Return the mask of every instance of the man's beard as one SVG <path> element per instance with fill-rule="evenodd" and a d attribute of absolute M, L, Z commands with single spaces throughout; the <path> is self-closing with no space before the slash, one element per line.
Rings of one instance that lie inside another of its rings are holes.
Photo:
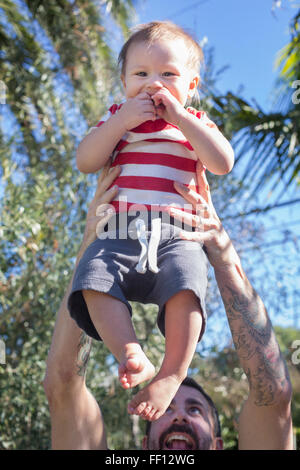
<path fill-rule="evenodd" d="M 158 444 L 159 444 L 159 449 L 168 449 L 167 442 L 166 440 L 167 436 L 176 433 L 180 435 L 181 434 L 189 436 L 189 441 L 186 445 L 186 450 L 207 450 L 211 449 L 212 437 L 208 435 L 206 435 L 199 437 L 189 425 L 185 424 L 179 425 L 181 424 L 173 424 L 161 434 Z M 172 446 L 170 446 L 170 450 L 172 450 Z"/>

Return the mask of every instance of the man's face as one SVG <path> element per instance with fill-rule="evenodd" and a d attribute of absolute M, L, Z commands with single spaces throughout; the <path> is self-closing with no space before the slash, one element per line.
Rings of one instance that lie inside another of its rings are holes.
<path fill-rule="evenodd" d="M 149 450 L 214 450 L 222 448 L 222 439 L 214 437 L 214 431 L 213 418 L 211 414 L 210 408 L 204 396 L 196 389 L 182 384 L 166 412 L 160 419 L 151 423 L 151 428 L 149 438 L 145 437 L 143 443 L 143 448 Z"/>

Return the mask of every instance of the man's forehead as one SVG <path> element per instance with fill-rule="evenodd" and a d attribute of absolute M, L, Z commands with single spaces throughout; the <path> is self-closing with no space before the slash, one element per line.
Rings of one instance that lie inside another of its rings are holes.
<path fill-rule="evenodd" d="M 199 390 L 193 387 L 184 385 L 181 385 L 172 402 L 176 404 L 178 402 L 183 402 L 187 404 L 197 403 L 203 407 L 208 411 L 209 407 L 207 400 Z"/>

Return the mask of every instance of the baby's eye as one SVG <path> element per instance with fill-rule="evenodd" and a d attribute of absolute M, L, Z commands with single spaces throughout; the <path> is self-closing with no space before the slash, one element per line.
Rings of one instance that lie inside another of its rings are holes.
<path fill-rule="evenodd" d="M 148 74 L 146 72 L 142 71 L 138 72 L 137 71 L 136 75 L 142 77 L 144 77 Z"/>
<path fill-rule="evenodd" d="M 168 77 L 171 76 L 176 75 L 172 72 L 164 72 L 163 75 Z"/>

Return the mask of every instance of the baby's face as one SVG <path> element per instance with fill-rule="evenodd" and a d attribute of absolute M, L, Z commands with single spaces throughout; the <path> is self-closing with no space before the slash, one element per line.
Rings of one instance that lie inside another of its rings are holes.
<path fill-rule="evenodd" d="M 191 68 L 188 64 L 188 53 L 185 41 L 179 38 L 175 40 L 160 40 L 148 46 L 146 42 L 140 42 L 131 44 L 127 53 L 125 73 L 121 76 L 125 91 L 126 99 L 135 97 L 141 92 L 145 91 L 151 96 L 162 88 L 166 88 L 182 105 L 186 104 L 188 98 L 192 97 L 197 87 L 199 77 Z"/>

